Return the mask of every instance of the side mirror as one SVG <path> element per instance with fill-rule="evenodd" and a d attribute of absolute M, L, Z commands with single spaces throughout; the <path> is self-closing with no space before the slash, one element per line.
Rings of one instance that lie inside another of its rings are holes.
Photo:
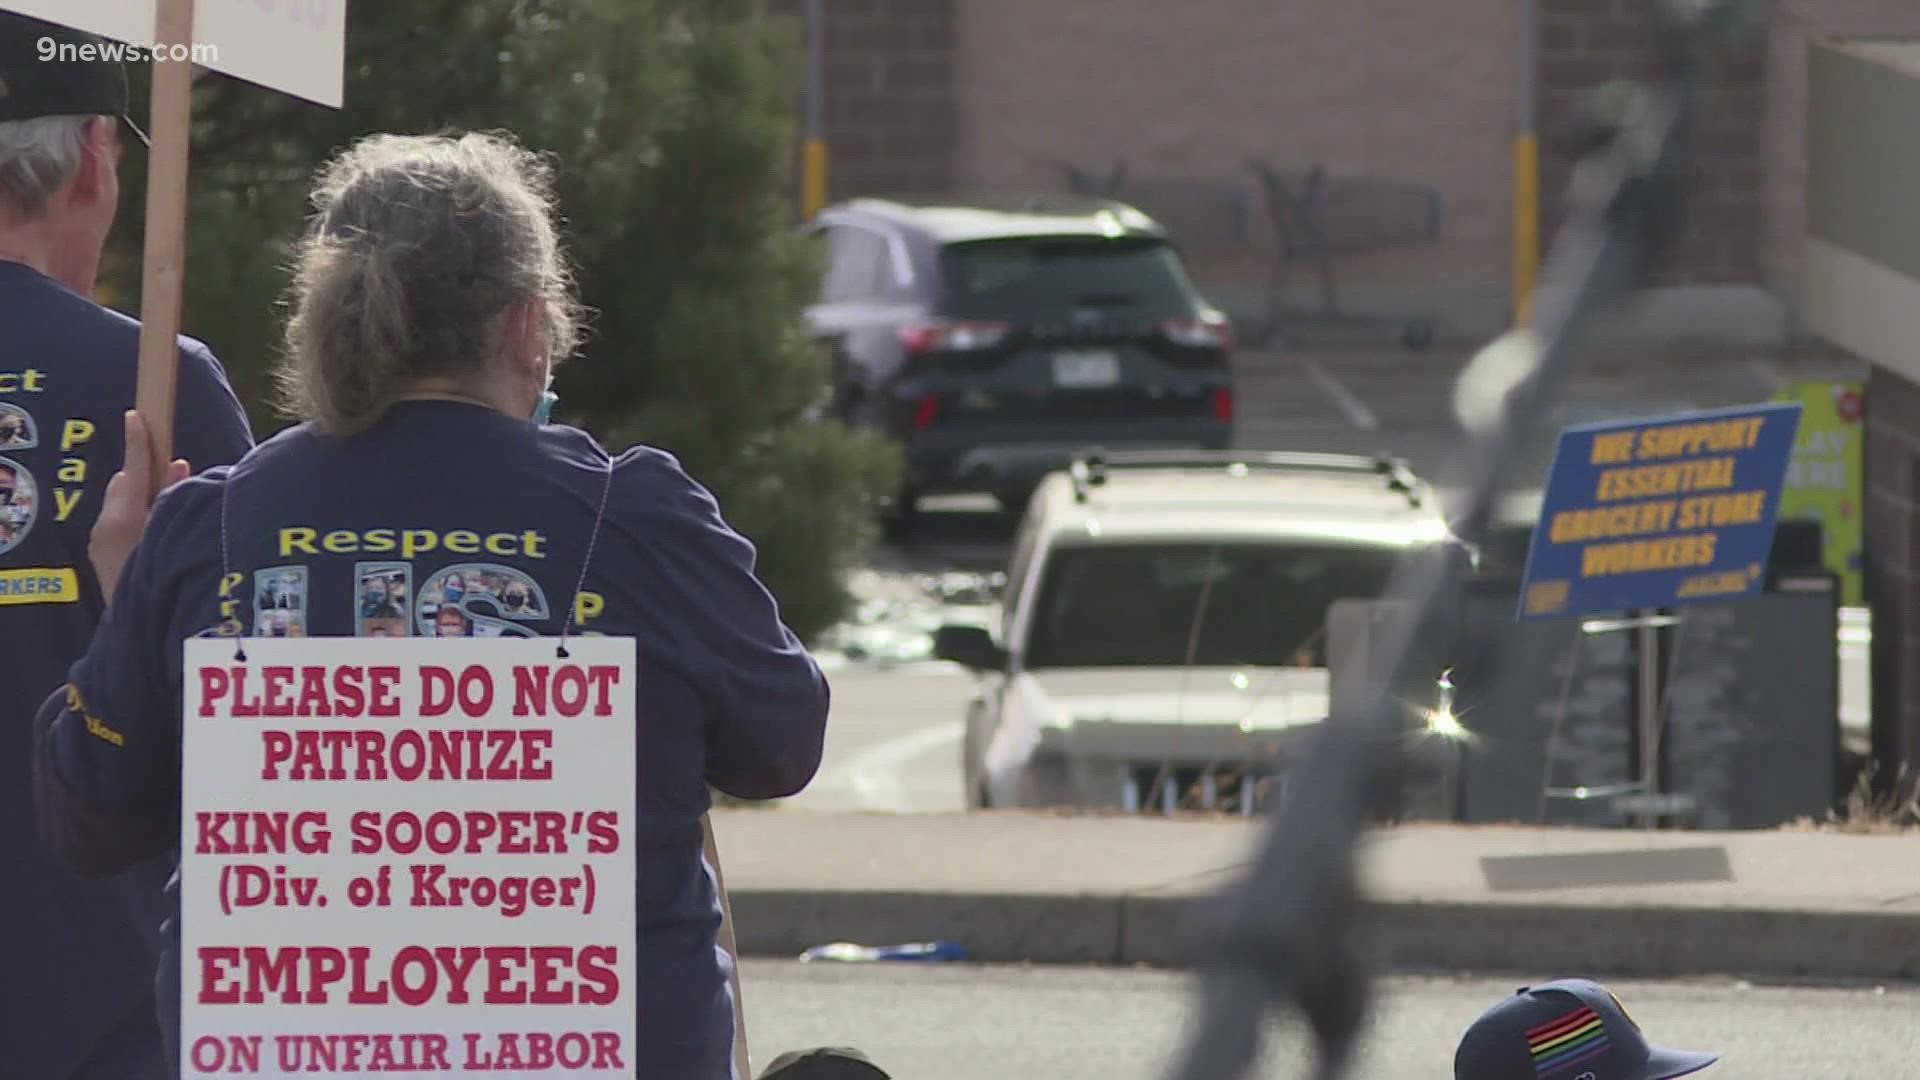
<path fill-rule="evenodd" d="M 989 631 L 984 627 L 969 625 L 946 625 L 938 628 L 934 636 L 933 651 L 937 659 L 953 662 L 974 671 L 1004 671 L 1008 658 L 1005 650 L 995 643 Z"/>
<path fill-rule="evenodd" d="M 1484 563 L 1483 555 L 1480 547 L 1455 537 L 1448 540 L 1445 545 L 1447 558 L 1451 560 L 1456 571 L 1464 580 L 1479 575 Z"/>

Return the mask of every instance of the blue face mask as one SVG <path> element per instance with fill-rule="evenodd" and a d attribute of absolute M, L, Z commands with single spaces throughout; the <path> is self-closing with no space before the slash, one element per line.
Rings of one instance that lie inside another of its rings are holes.
<path fill-rule="evenodd" d="M 534 426 L 547 426 L 551 421 L 552 411 L 557 401 L 557 395 L 552 391 L 553 375 L 549 365 L 544 391 L 531 419 Z"/>

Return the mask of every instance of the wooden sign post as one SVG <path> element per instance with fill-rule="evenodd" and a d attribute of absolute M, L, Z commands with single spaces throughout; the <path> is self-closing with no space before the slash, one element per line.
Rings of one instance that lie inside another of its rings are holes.
<path fill-rule="evenodd" d="M 732 980 L 735 1017 L 734 1061 L 741 1080 L 751 1080 L 752 1076 L 744 1015 L 744 1008 L 739 967 L 740 958 L 734 931 L 730 901 L 725 883 L 710 815 L 703 815 L 702 820 L 703 840 L 707 862 L 714 868 L 716 890 L 722 909 L 722 920 L 719 932 L 719 943 L 734 961 Z"/>
<path fill-rule="evenodd" d="M 182 315 L 186 250 L 186 216 L 191 124 L 192 64 L 184 62 L 152 62 L 151 128 L 141 310 L 141 332 L 135 408 L 144 421 L 153 444 L 154 476 L 162 476 L 172 455 L 178 364 L 177 341 Z M 157 0 L 154 42 L 167 46 L 183 45 L 190 56 L 194 26 L 194 0 Z"/>

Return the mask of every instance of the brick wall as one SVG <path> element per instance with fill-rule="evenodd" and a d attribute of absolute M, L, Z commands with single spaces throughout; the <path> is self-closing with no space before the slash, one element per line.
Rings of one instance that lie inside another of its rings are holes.
<path fill-rule="evenodd" d="M 954 61 L 954 11 L 956 0 L 826 0 L 823 51 L 824 106 L 822 119 L 829 150 L 829 200 L 834 201 L 863 195 L 921 194 L 946 190 L 952 187 L 955 116 Z M 770 11 L 801 21 L 800 0 L 769 0 Z"/>
<path fill-rule="evenodd" d="M 965 0 L 957 9 L 959 50 L 957 179 L 964 188 L 1063 191 L 1062 159 L 1099 174 L 1125 158 L 1132 178 L 1159 189 L 1237 187 L 1249 212 L 1242 251 L 1210 251 L 1194 261 L 1205 283 L 1264 283 L 1275 247 L 1274 232 L 1247 159 L 1260 155 L 1287 172 L 1322 164 L 1336 177 L 1383 177 L 1433 186 L 1445 199 L 1445 236 L 1438 246 L 1402 248 L 1341 260 L 1342 285 L 1353 289 L 1355 307 L 1396 309 L 1415 293 L 1492 292 L 1495 312 L 1503 315 L 1511 261 L 1511 135 L 1517 82 L 1517 41 L 1508 0 L 1346 0 L 1340 3 L 1277 3 L 1272 0 L 1214 0 L 1176 5 L 1154 0 Z"/>
<path fill-rule="evenodd" d="M 1687 232 L 1658 274 L 1656 284 L 1743 284 L 1761 281 L 1763 224 L 1762 179 L 1766 52 L 1757 45 L 1722 57 L 1703 100 L 1689 195 Z M 1543 221 L 1550 228 L 1560 220 L 1572 158 L 1555 137 L 1572 123 L 1583 96 L 1608 79 L 1643 76 L 1649 53 L 1647 0 L 1541 0 L 1538 124 L 1542 135 Z"/>
<path fill-rule="evenodd" d="M 1375 259 L 1392 278 L 1506 279 L 1511 191 L 1506 138 L 1513 109 L 1515 37 L 1510 4 L 1497 0 L 1411 5 L 1401 0 L 1360 0 L 1332 6 L 1277 5 L 1265 0 L 1206 0 L 1168 21 L 1162 0 L 1109 0 L 1093 23 L 1076 0 L 825 0 L 831 197 L 955 188 L 1059 188 L 1058 158 L 1102 171 L 1120 156 L 1133 160 L 1135 175 L 1250 181 L 1243 159 L 1258 152 L 1285 164 L 1324 162 L 1334 169 L 1408 177 L 1438 185 L 1446 195 L 1448 239 L 1439 249 Z M 1777 0 L 1765 43 L 1724 67 L 1707 103 L 1692 231 L 1666 281 L 1769 284 L 1790 297 L 1800 292 L 1804 224 L 1806 55 L 1809 41 L 1833 34 L 1920 33 L 1920 5 L 1910 0 Z M 1542 0 L 1540 120 L 1544 129 L 1565 118 L 1579 92 L 1643 62 L 1646 0 Z M 1550 150 L 1542 161 L 1547 226 L 1557 222 L 1568 158 Z M 1256 219 L 1248 262 L 1236 272 L 1261 272 L 1269 228 Z M 796 14 L 801 0 L 767 0 L 774 11 Z"/>

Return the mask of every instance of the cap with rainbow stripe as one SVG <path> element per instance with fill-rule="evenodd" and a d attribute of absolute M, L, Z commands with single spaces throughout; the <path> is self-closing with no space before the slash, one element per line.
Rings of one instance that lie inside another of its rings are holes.
<path fill-rule="evenodd" d="M 1455 1080 L 1673 1080 L 1705 1069 L 1717 1062 L 1716 1054 L 1671 1050 L 1650 1046 L 1636 1023 L 1612 993 L 1592 980 L 1568 979 L 1523 988 L 1482 1015 L 1464 1035 L 1455 1057 Z"/>

